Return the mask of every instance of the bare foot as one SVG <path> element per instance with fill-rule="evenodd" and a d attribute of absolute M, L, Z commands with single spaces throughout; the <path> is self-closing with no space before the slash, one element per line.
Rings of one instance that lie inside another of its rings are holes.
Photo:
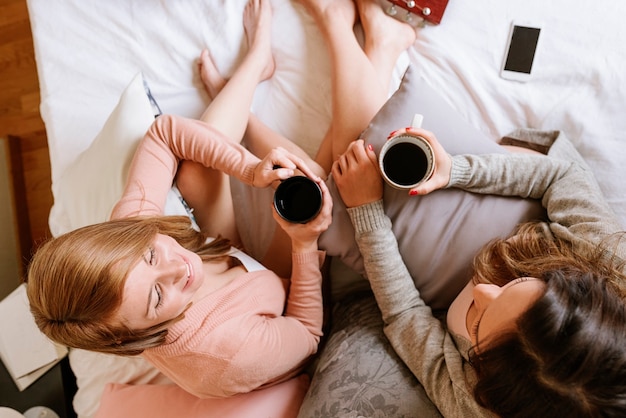
<path fill-rule="evenodd" d="M 384 52 L 396 58 L 402 52 L 408 48 L 415 42 L 416 36 L 415 30 L 410 24 L 402 22 L 386 14 L 381 5 L 375 0 L 355 0 L 365 35 L 365 44 L 364 49 L 368 57 L 371 52 L 377 53 Z"/>
<path fill-rule="evenodd" d="M 352 25 L 355 23 L 357 15 L 355 6 L 353 0 L 297 0 L 298 3 L 302 4 L 307 11 L 314 19 L 319 27 L 323 28 L 335 21 L 335 19 L 345 19 Z"/>
<path fill-rule="evenodd" d="M 272 13 L 270 0 L 249 0 L 244 9 L 243 21 L 244 29 L 249 49 L 248 53 L 265 62 L 265 66 L 261 76 L 261 80 L 265 80 L 269 78 L 273 75 L 275 68 L 275 64 L 271 50 L 271 23 Z"/>
<path fill-rule="evenodd" d="M 200 76 L 206 90 L 211 100 L 213 100 L 222 89 L 227 81 L 220 74 L 212 59 L 208 50 L 204 48 L 198 60 L 198 67 Z"/>

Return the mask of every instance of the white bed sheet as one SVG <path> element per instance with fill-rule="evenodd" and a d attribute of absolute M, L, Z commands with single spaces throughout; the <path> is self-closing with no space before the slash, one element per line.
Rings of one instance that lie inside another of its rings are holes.
<path fill-rule="evenodd" d="M 626 15 L 626 2 L 605 2 L 592 7 L 584 0 L 508 0 L 482 0 L 468 1 L 450 0 L 441 25 L 419 29 L 417 41 L 407 55 L 413 66 L 473 125 L 495 139 L 518 127 L 564 130 L 594 170 L 606 197 L 626 226 L 626 139 L 626 72 L 625 27 L 621 18 Z M 120 93 L 137 72 L 142 71 L 163 112 L 198 117 L 208 102 L 197 73 L 195 61 L 203 47 L 208 47 L 223 75 L 231 74 L 244 50 L 241 16 L 246 0 L 188 0 L 181 2 L 162 0 L 113 0 L 102 2 L 79 0 L 28 0 L 41 92 L 41 113 L 46 125 L 51 158 L 53 190 L 64 169 L 91 143 L 116 103 Z M 323 41 L 310 17 L 299 4 L 286 0 L 274 0 L 273 46 L 277 64 L 275 77 L 259 86 L 253 108 L 260 118 L 313 154 L 330 120 L 330 94 L 329 62 Z M 540 23 L 544 28 L 531 83 L 521 83 L 500 79 L 499 74 L 510 22 L 514 19 Z M 396 82 L 406 63 L 397 63 Z"/>
<path fill-rule="evenodd" d="M 496 139 L 517 127 L 564 130 L 593 168 L 606 196 L 626 226 L 626 183 L 620 177 L 625 174 L 626 150 L 624 135 L 626 131 L 626 51 L 623 47 L 626 31 L 621 19 L 626 13 L 626 3 L 597 4 L 592 8 L 583 0 L 543 2 L 539 0 L 515 1 L 480 0 L 471 2 L 451 1 L 439 26 L 429 26 L 419 31 L 418 40 L 410 51 L 410 59 L 419 70 L 468 121 Z M 89 144 L 103 124 L 122 90 L 136 72 L 142 71 L 164 112 L 197 117 L 208 102 L 195 69 L 195 60 L 203 47 L 208 46 L 223 74 L 231 73 L 244 51 L 241 13 L 246 0 L 120 1 L 103 2 L 72 0 L 51 3 L 44 0 L 28 0 L 41 90 L 41 112 L 47 129 L 51 158 L 53 187 L 65 167 Z M 322 40 L 310 18 L 297 3 L 286 0 L 271 0 L 274 7 L 274 49 L 278 65 L 275 77 L 263 84 L 257 93 L 254 109 L 263 120 L 313 153 L 330 119 L 328 58 Z M 531 83 L 508 82 L 498 77 L 510 23 L 513 19 L 540 23 L 544 27 Z"/>

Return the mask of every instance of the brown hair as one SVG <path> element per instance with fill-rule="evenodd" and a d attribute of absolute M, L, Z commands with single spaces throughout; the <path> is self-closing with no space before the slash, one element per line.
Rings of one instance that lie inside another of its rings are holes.
<path fill-rule="evenodd" d="M 27 293 L 36 323 L 43 333 L 53 340 L 71 347 L 116 354 L 133 355 L 141 353 L 145 349 L 163 344 L 168 326 L 183 316 L 144 330 L 133 330 L 112 320 L 122 301 L 124 285 L 127 275 L 152 243 L 157 233 L 171 236 L 183 247 L 200 255 L 204 261 L 229 259 L 230 244 L 228 240 L 219 238 L 207 243 L 207 237 L 192 228 L 189 219 L 183 216 L 165 217 L 141 217 L 121 219 L 84 227 L 50 240 L 39 248 L 29 266 L 27 278 Z"/>
<path fill-rule="evenodd" d="M 618 233 L 608 237 L 599 245 L 586 244 L 581 243 L 575 247 L 569 242 L 554 237 L 544 222 L 520 224 L 511 238 L 495 240 L 484 247 L 477 255 L 474 260 L 474 283 L 491 283 L 502 286 L 517 278 L 526 276 L 540 278 L 544 272 L 553 270 L 566 271 L 570 270 L 579 271 L 589 270 L 600 276 L 606 277 L 626 299 L 626 275 L 624 271 L 624 260 L 616 259 L 614 248 L 623 243 L 626 234 Z"/>
<path fill-rule="evenodd" d="M 473 350 L 469 357 L 477 372 L 478 380 L 474 394 L 478 403 L 504 417 L 548 416 L 589 417 L 626 417 L 626 308 L 623 289 L 626 278 L 623 272 L 623 261 L 615 259 L 607 249 L 608 241 L 598 248 L 573 248 L 570 244 L 547 235 L 544 227 L 538 224 L 529 224 L 521 227 L 514 239 L 493 242 L 475 260 L 477 281 L 490 282 L 501 285 L 517 277 L 529 276 L 539 278 L 546 283 L 544 294 L 517 320 L 516 329 L 480 345 L 480 350 Z M 623 233 L 610 239 L 622 239 Z"/>

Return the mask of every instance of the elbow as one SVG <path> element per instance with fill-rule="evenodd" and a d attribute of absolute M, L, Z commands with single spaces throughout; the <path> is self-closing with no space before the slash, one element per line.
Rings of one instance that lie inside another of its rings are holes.
<path fill-rule="evenodd" d="M 149 128 L 147 132 L 147 136 L 153 138 L 161 140 L 162 142 L 164 138 L 171 137 L 173 131 L 174 121 L 174 115 L 165 114 L 156 118 Z"/>

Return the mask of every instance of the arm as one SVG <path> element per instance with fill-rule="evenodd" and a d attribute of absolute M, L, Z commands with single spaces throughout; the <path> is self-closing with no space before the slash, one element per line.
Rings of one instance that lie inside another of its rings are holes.
<path fill-rule="evenodd" d="M 445 151 L 432 133 L 420 129 L 415 131 L 426 138 L 434 148 L 436 156 L 436 169 L 432 178 L 415 189 L 416 194 L 426 194 L 439 188 L 453 187 L 476 193 L 510 196 L 539 199 L 547 212 L 552 233 L 577 245 L 585 246 L 591 244 L 595 246 L 604 238 L 623 229 L 612 210 L 604 198 L 598 185 L 590 170 L 568 140 L 561 135 L 556 137 L 549 149 L 549 156 L 529 154 L 461 155 L 450 157 Z M 616 254 L 625 260 L 626 248 L 619 248 Z"/>
<path fill-rule="evenodd" d="M 464 359 L 452 338 L 422 299 L 400 255 L 397 242 L 391 228 L 391 221 L 384 213 L 381 197 L 383 193 L 382 180 L 378 171 L 376 155 L 371 148 L 365 150 L 363 140 L 357 140 L 350 145 L 345 153 L 333 164 L 332 173 L 355 229 L 355 238 L 363 258 L 365 270 L 383 317 L 386 335 L 397 353 L 421 383 L 429 396 L 444 416 L 458 417 L 483 416 L 487 414 L 473 399 L 472 390 L 475 375 L 473 369 Z"/>
<path fill-rule="evenodd" d="M 316 353 L 322 333 L 323 311 L 321 286 L 322 278 L 320 268 L 324 259 L 324 253 L 319 251 L 293 254 L 293 273 L 284 314 L 272 316 L 265 314 L 257 314 L 247 322 L 241 323 L 237 335 L 232 335 L 232 341 L 237 341 L 238 350 L 223 374 L 210 386 L 211 390 L 219 390 L 220 394 L 202 392 L 207 389 L 199 378 L 197 389 L 199 395 L 208 396 L 229 396 L 254 390 L 266 385 L 287 379 L 300 372 L 302 367 L 311 356 Z M 262 295 L 265 304 L 276 296 Z"/>
<path fill-rule="evenodd" d="M 317 182 L 322 190 L 323 204 L 319 214 L 313 219 L 305 224 L 296 224 L 285 221 L 273 210 L 274 218 L 290 237 L 292 245 L 292 272 L 283 315 L 268 320 L 257 317 L 257 325 L 250 334 L 252 338 L 241 343 L 241 350 L 244 355 L 239 357 L 246 360 L 243 364 L 233 363 L 234 370 L 231 376 L 236 379 L 245 378 L 239 384 L 246 385 L 249 391 L 274 379 L 294 373 L 317 349 L 322 332 L 323 317 L 322 284 L 321 268 L 326 254 L 318 249 L 318 237 L 330 225 L 332 218 L 332 200 L 325 184 L 321 179 Z M 260 373 L 253 379 L 249 370 L 256 370 Z"/>
<path fill-rule="evenodd" d="M 111 219 L 140 215 L 162 215 L 163 206 L 168 192 L 172 185 L 180 160 L 187 159 L 199 162 L 208 167 L 216 168 L 236 177 L 248 184 L 252 182 L 254 166 L 260 161 L 241 146 L 230 141 L 223 135 L 209 125 L 199 121 L 164 114 L 156 119 L 137 148 L 130 167 L 124 194 L 113 210 Z"/>
<path fill-rule="evenodd" d="M 604 198 L 591 173 L 583 166 L 577 163 L 538 155 L 505 154 L 501 155 L 469 156 L 456 156 L 452 158 L 452 168 L 450 181 L 447 187 L 454 187 L 477 193 L 487 193 L 540 199 L 547 212 L 550 223 L 550 228 L 554 234 L 575 243 L 585 242 L 596 244 L 603 238 L 622 229 L 612 210 Z M 623 250 L 620 255 L 623 259 L 626 254 Z"/>
<path fill-rule="evenodd" d="M 424 387 L 429 397 L 445 417 L 489 416 L 488 412 L 476 404 L 472 394 L 472 384 L 475 380 L 474 370 L 463 358 L 453 340 L 440 321 L 433 316 L 431 310 L 421 299 L 399 253 L 396 240 L 391 229 L 391 221 L 384 215 L 382 200 L 365 205 L 348 209 L 355 231 L 356 240 L 364 259 L 365 269 L 385 323 L 385 334 L 398 354 Z"/>
<path fill-rule="evenodd" d="M 201 121 L 170 115 L 163 115 L 156 119 L 139 145 L 136 151 L 130 167 L 124 194 L 112 211 L 111 219 L 141 215 L 161 215 L 166 197 L 175 176 L 180 161 L 184 159 L 194 161 L 236 177 L 244 183 L 259 187 L 267 187 L 274 181 L 284 179 L 292 175 L 296 168 L 312 178 L 318 179 L 301 159 L 279 148 L 273 149 L 262 161 L 242 146 L 232 141 L 210 125 Z M 272 169 L 276 165 L 284 168 Z"/>
<path fill-rule="evenodd" d="M 292 269 L 290 285 L 285 310 L 285 316 L 295 318 L 306 327 L 313 335 L 321 336 L 321 329 L 323 318 L 323 307 L 321 289 L 321 268 L 326 254 L 318 249 L 318 243 L 319 235 L 328 228 L 332 221 L 332 199 L 325 183 L 319 179 L 318 184 L 322 192 L 322 206 L 318 215 L 313 219 L 304 224 L 291 223 L 281 218 L 273 207 L 273 217 L 279 225 L 289 236 L 291 240 L 292 258 Z M 319 262 L 313 270 L 308 267 L 311 263 L 306 263 L 314 255 L 319 258 Z"/>

